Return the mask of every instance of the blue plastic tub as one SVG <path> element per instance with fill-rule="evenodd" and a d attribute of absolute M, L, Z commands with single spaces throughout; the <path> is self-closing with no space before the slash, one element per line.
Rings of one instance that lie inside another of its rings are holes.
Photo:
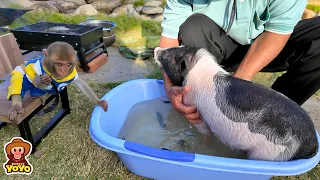
<path fill-rule="evenodd" d="M 235 180 L 239 179 L 244 180 L 254 180 L 269 179 L 273 176 L 292 176 L 304 173 L 315 167 L 319 161 L 320 157 L 320 153 L 310 159 L 300 160 L 288 162 L 277 162 L 259 161 L 243 159 L 228 158 L 180 152 L 164 150 L 142 145 L 117 138 L 120 130 L 126 119 L 127 114 L 132 106 L 141 101 L 153 99 L 166 95 L 163 86 L 163 81 L 152 79 L 139 79 L 126 82 L 109 91 L 102 99 L 106 99 L 110 105 L 107 113 L 103 112 L 102 108 L 96 107 L 93 112 L 91 117 L 89 131 L 92 138 L 97 144 L 109 150 L 116 152 L 123 164 L 133 173 L 137 175 L 149 178 L 162 180 L 166 179 L 171 180 L 192 180 L 196 179 L 205 180 L 219 179 L 228 180 Z"/>

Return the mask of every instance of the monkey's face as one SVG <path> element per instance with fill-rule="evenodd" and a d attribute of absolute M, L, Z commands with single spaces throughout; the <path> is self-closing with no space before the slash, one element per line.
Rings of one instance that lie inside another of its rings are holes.
<path fill-rule="evenodd" d="M 43 50 L 44 54 L 44 64 L 52 76 L 57 79 L 62 79 L 68 76 L 74 69 L 76 65 L 77 59 L 77 53 L 70 44 L 63 42 L 56 42 L 49 46 L 48 50 L 45 49 Z"/>
<path fill-rule="evenodd" d="M 75 66 L 74 62 L 70 60 L 51 60 L 53 69 L 53 75 L 54 75 L 56 79 L 62 79 L 66 77 L 66 76 L 70 74 Z"/>

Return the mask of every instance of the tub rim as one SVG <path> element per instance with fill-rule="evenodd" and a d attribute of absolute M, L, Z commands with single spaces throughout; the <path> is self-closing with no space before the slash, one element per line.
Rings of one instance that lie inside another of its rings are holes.
<path fill-rule="evenodd" d="M 129 155 L 172 164 L 212 170 L 232 173 L 251 174 L 279 176 L 292 176 L 302 174 L 314 168 L 318 163 L 320 159 L 320 138 L 316 129 L 316 133 L 319 144 L 319 150 L 315 156 L 311 158 L 284 162 L 261 161 L 245 159 L 241 159 L 222 157 L 199 154 L 195 153 L 194 161 L 190 162 L 184 162 L 149 156 L 128 150 L 124 147 L 127 140 L 123 140 L 118 138 L 113 137 L 103 131 L 100 127 L 99 122 L 99 118 L 102 113 L 104 113 L 101 107 L 95 107 L 90 118 L 89 129 L 89 133 L 92 139 L 100 146 L 104 148 L 117 153 Z M 134 84 L 149 83 L 163 84 L 163 80 L 143 78 L 141 79 L 130 80 L 123 83 L 112 89 L 101 98 L 107 100 L 115 94 L 116 94 L 118 89 Z"/>

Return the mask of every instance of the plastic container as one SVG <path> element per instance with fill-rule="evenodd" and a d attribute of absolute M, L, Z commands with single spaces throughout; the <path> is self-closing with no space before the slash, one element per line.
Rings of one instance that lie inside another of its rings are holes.
<path fill-rule="evenodd" d="M 107 93 L 102 99 L 107 99 L 109 106 L 108 112 L 103 112 L 102 108 L 96 107 L 93 112 L 91 117 L 89 131 L 92 138 L 97 144 L 109 150 L 116 152 L 123 164 L 133 173 L 137 175 L 153 179 L 167 180 L 192 180 L 196 179 L 205 180 L 219 179 L 224 180 L 262 180 L 269 179 L 273 176 L 292 176 L 304 173 L 315 167 L 319 161 L 320 157 L 320 153 L 311 159 L 307 159 L 287 162 L 275 162 L 228 158 L 180 152 L 158 149 L 131 142 L 117 138 L 119 132 L 125 121 L 130 108 L 138 102 L 155 98 L 166 95 L 163 86 L 163 81 L 152 79 L 140 79 L 129 81 L 118 86 Z"/>

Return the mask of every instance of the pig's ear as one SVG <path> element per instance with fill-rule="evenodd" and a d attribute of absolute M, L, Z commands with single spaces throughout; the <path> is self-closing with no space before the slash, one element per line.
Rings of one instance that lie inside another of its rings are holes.
<path fill-rule="evenodd" d="M 185 63 L 190 62 L 193 56 L 194 55 L 190 53 L 186 53 L 183 58 L 183 60 Z"/>

